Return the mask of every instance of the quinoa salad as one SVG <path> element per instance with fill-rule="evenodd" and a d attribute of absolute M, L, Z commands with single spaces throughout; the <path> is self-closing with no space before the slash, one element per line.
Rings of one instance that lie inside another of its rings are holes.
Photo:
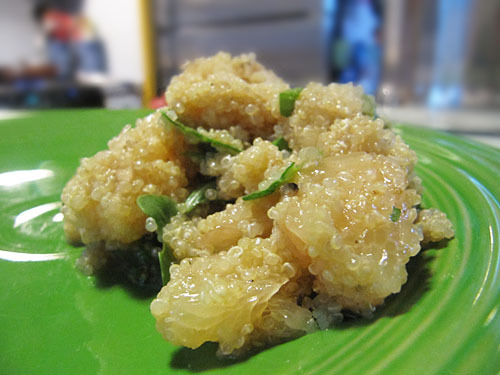
<path fill-rule="evenodd" d="M 150 307 L 158 331 L 171 343 L 195 349 L 206 342 L 218 342 L 220 355 L 238 355 L 253 348 L 266 346 L 321 329 L 325 329 L 342 320 L 346 311 L 368 316 L 391 294 L 398 293 L 407 279 L 406 263 L 421 250 L 422 243 L 440 241 L 455 236 L 451 222 L 437 209 L 421 207 L 422 182 L 415 173 L 416 153 L 376 114 L 373 98 L 364 94 L 362 88 L 349 84 L 328 84 L 310 83 L 303 88 L 292 88 L 274 73 L 257 62 L 253 54 L 234 56 L 222 53 L 188 62 L 181 73 L 173 78 L 166 91 L 167 106 L 136 122 L 135 126 L 128 125 L 108 143 L 108 149 L 82 160 L 78 170 L 62 191 L 64 228 L 68 241 L 87 246 L 78 262 L 85 273 L 96 274 L 116 255 L 147 249 L 164 283 Z"/>

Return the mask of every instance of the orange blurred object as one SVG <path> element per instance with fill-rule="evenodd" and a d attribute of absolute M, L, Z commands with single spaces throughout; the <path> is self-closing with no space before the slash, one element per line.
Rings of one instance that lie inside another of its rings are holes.
<path fill-rule="evenodd" d="M 150 101 L 149 106 L 149 107 L 153 109 L 157 109 L 163 107 L 167 105 L 166 99 L 165 99 L 164 95 L 159 96 L 155 97 Z"/>

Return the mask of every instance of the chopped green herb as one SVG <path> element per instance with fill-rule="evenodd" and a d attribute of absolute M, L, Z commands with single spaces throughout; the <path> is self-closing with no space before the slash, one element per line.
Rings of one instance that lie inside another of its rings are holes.
<path fill-rule="evenodd" d="M 205 159 L 206 155 L 206 154 L 202 152 L 187 151 L 185 152 L 185 156 L 186 156 L 192 160 L 194 162 L 200 162 Z"/>
<path fill-rule="evenodd" d="M 158 257 L 163 285 L 166 285 L 170 279 L 170 267 L 176 260 L 173 255 L 173 251 L 165 241 L 163 244 L 162 250 L 159 252 Z"/>
<path fill-rule="evenodd" d="M 172 199 L 167 196 L 159 195 L 142 195 L 137 198 L 137 203 L 140 209 L 147 215 L 153 218 L 156 222 L 158 229 L 158 236 L 161 242 L 162 240 L 162 235 L 163 227 L 170 222 L 171 217 L 175 216 L 178 212 L 177 204 Z"/>
<path fill-rule="evenodd" d="M 376 116 L 376 105 L 374 97 L 371 95 L 363 94 L 363 96 L 362 113 L 369 116 L 374 117 Z"/>
<path fill-rule="evenodd" d="M 195 190 L 191 192 L 191 193 L 187 198 L 185 202 L 185 207 L 182 212 L 187 213 L 191 212 L 197 205 L 207 202 L 208 200 L 205 195 L 206 191 L 209 189 L 215 189 L 216 187 L 215 182 L 210 182 Z"/>
<path fill-rule="evenodd" d="M 180 211 L 185 214 L 190 212 L 198 205 L 207 201 L 205 193 L 208 189 L 216 189 L 215 182 L 210 182 L 193 191 L 186 200 L 183 205 L 179 205 L 167 196 L 159 195 L 142 195 L 138 197 L 136 201 L 141 210 L 147 215 L 153 218 L 156 222 L 159 242 L 163 242 L 163 246 L 158 256 L 163 283 L 164 286 L 169 280 L 170 276 L 169 269 L 171 264 L 175 262 L 172 250 L 168 244 L 163 241 L 163 227 L 170 222 L 171 218 Z"/>
<path fill-rule="evenodd" d="M 283 137 L 280 137 L 278 138 L 271 143 L 276 146 L 277 146 L 280 151 L 282 150 L 286 150 L 291 151 L 287 142 Z"/>
<path fill-rule="evenodd" d="M 295 102 L 298 98 L 303 88 L 297 87 L 299 88 L 290 89 L 280 93 L 279 98 L 280 114 L 285 117 L 290 117 L 294 110 L 295 106 Z"/>
<path fill-rule="evenodd" d="M 176 120 L 174 120 L 170 117 L 164 112 L 161 114 L 173 125 L 178 129 L 185 135 L 189 136 L 196 140 L 196 141 L 209 144 L 217 149 L 233 154 L 236 154 L 242 151 L 241 149 L 232 145 L 224 143 L 220 141 L 206 136 L 200 133 L 196 130 L 192 128 L 187 126 Z"/>
<path fill-rule="evenodd" d="M 401 214 L 401 209 L 393 206 L 393 209 L 390 217 L 393 222 L 395 222 L 399 221 Z"/>
<path fill-rule="evenodd" d="M 162 250 L 158 255 L 163 283 L 164 286 L 169 281 L 170 277 L 169 269 L 171 264 L 175 261 L 170 247 L 164 242 L 162 237 L 164 226 L 170 222 L 171 218 L 177 214 L 178 212 L 177 204 L 169 197 L 160 195 L 142 195 L 137 198 L 137 204 L 145 214 L 155 219 L 157 226 L 158 238 L 163 244 Z"/>
<path fill-rule="evenodd" d="M 292 162 L 284 171 L 279 178 L 279 179 L 271 183 L 266 189 L 262 190 L 243 196 L 243 200 L 247 201 L 260 198 L 269 195 L 273 193 L 280 187 L 284 184 L 290 181 L 298 171 L 299 167 L 295 165 L 295 162 Z"/>

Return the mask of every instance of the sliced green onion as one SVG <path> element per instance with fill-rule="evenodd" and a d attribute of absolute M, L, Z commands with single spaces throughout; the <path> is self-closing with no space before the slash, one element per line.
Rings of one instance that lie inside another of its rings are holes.
<path fill-rule="evenodd" d="M 243 196 L 243 200 L 247 201 L 256 199 L 264 197 L 273 193 L 278 189 L 284 184 L 289 182 L 295 175 L 299 171 L 299 167 L 295 165 L 295 162 L 292 162 L 284 171 L 278 179 L 270 184 L 267 188 L 259 191 L 254 192 L 250 194 Z"/>
<path fill-rule="evenodd" d="M 280 114 L 285 117 L 290 117 L 294 110 L 295 106 L 295 102 L 298 98 L 303 88 L 297 87 L 299 88 L 290 89 L 280 93 L 279 96 Z"/>
<path fill-rule="evenodd" d="M 161 114 L 173 125 L 178 129 L 185 135 L 190 136 L 198 142 L 206 143 L 209 144 L 217 149 L 233 154 L 236 154 L 242 152 L 242 150 L 232 145 L 224 143 L 220 141 L 206 136 L 200 133 L 196 130 L 190 127 L 183 124 L 177 120 L 173 119 L 164 112 Z"/>

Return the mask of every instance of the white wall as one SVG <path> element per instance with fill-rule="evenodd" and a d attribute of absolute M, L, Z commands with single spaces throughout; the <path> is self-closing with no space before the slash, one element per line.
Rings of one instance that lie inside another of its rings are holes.
<path fill-rule="evenodd" d="M 140 15 L 139 2 L 142 0 L 86 0 L 83 11 L 94 24 L 105 46 L 107 55 L 109 74 L 111 79 L 117 81 L 124 81 L 136 84 L 142 84 L 144 80 L 143 60 L 140 21 Z"/>
<path fill-rule="evenodd" d="M 32 17 L 32 1 L 28 0 L 0 0 L 0 66 L 5 65 L 14 66 L 23 63 L 38 63 L 44 59 L 43 49 L 40 44 L 41 38 L 38 33 L 37 27 Z"/>
<path fill-rule="evenodd" d="M 105 45 L 108 61 L 109 74 L 112 81 L 127 82 L 135 84 L 142 84 L 144 80 L 143 60 L 141 36 L 139 0 L 85 0 L 83 11 L 92 21 Z M 32 17 L 32 0 L 0 0 L 0 66 L 14 66 L 23 63 L 39 63 L 45 59 L 43 44 L 43 39 Z"/>

